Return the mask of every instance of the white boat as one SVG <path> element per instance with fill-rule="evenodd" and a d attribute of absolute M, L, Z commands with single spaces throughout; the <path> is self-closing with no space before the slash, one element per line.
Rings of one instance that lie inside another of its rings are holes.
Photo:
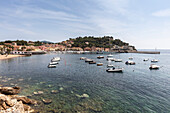
<path fill-rule="evenodd" d="M 123 72 L 124 69 L 122 68 L 111 68 L 106 70 L 108 72 Z"/>
<path fill-rule="evenodd" d="M 129 60 L 133 60 L 133 57 L 129 57 Z"/>
<path fill-rule="evenodd" d="M 54 65 L 58 64 L 58 62 L 50 62 L 49 65 Z"/>
<path fill-rule="evenodd" d="M 149 68 L 150 69 L 159 69 L 160 67 L 160 66 L 153 64 L 151 64 Z"/>
<path fill-rule="evenodd" d="M 107 55 L 107 57 L 114 57 L 112 56 L 114 55 L 111 54 Z"/>
<path fill-rule="evenodd" d="M 48 68 L 56 68 L 56 65 L 48 65 Z"/>
<path fill-rule="evenodd" d="M 108 61 L 114 61 L 116 59 L 114 58 L 107 58 Z"/>
<path fill-rule="evenodd" d="M 80 57 L 80 60 L 85 60 L 87 58 L 85 57 Z"/>
<path fill-rule="evenodd" d="M 135 62 L 133 61 L 129 61 L 131 60 L 127 61 L 126 60 L 125 64 L 130 65 L 135 65 Z"/>
<path fill-rule="evenodd" d="M 97 56 L 98 59 L 100 59 L 104 58 L 104 56 Z"/>
<path fill-rule="evenodd" d="M 93 62 L 93 60 L 91 59 L 86 58 L 85 61 L 86 62 Z"/>
<path fill-rule="evenodd" d="M 150 59 L 145 59 L 142 61 L 148 61 Z"/>
<path fill-rule="evenodd" d="M 122 59 L 116 59 L 113 61 L 118 62 L 122 62 Z"/>
<path fill-rule="evenodd" d="M 97 63 L 97 66 L 103 66 L 103 63 Z"/>
<path fill-rule="evenodd" d="M 53 62 L 60 61 L 60 57 L 54 57 L 51 61 Z"/>
<path fill-rule="evenodd" d="M 108 64 L 107 67 L 114 67 L 114 65 L 110 64 Z"/>
<path fill-rule="evenodd" d="M 151 62 L 155 62 L 155 63 L 159 61 L 157 59 L 153 59 L 152 61 L 151 59 Z"/>

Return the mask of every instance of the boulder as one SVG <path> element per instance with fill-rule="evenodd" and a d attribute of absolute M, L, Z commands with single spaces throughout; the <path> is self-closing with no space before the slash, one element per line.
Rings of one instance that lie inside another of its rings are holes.
<path fill-rule="evenodd" d="M 52 100 L 50 99 L 42 99 L 42 100 L 44 104 L 48 104 L 52 103 Z"/>
<path fill-rule="evenodd" d="M 16 86 L 14 87 L 0 87 L 0 93 L 8 95 L 14 95 L 19 93 L 21 88 Z"/>
<path fill-rule="evenodd" d="M 37 104 L 37 101 L 30 99 L 25 96 L 20 96 L 16 95 L 12 97 L 18 100 L 16 101 L 21 101 L 25 104 L 33 104 L 33 105 Z"/>

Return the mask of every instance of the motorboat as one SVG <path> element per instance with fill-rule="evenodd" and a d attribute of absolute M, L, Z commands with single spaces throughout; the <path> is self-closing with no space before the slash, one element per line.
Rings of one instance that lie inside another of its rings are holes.
<path fill-rule="evenodd" d="M 97 56 L 98 59 L 100 59 L 104 58 L 104 56 Z"/>
<path fill-rule="evenodd" d="M 118 62 L 122 62 L 122 59 L 116 59 L 113 61 Z"/>
<path fill-rule="evenodd" d="M 97 63 L 97 66 L 103 66 L 103 63 Z"/>
<path fill-rule="evenodd" d="M 124 69 L 122 68 L 111 68 L 106 70 L 108 72 L 123 72 Z"/>
<path fill-rule="evenodd" d="M 56 68 L 56 65 L 48 65 L 48 68 Z"/>
<path fill-rule="evenodd" d="M 114 61 L 116 59 L 114 58 L 107 58 L 108 61 Z"/>
<path fill-rule="evenodd" d="M 112 56 L 114 55 L 111 54 L 107 55 L 107 57 L 114 57 Z"/>
<path fill-rule="evenodd" d="M 53 62 L 60 61 L 61 58 L 59 57 L 54 57 L 51 61 Z"/>
<path fill-rule="evenodd" d="M 80 60 L 85 60 L 87 58 L 85 57 L 80 57 Z"/>
<path fill-rule="evenodd" d="M 135 65 L 135 62 L 133 61 L 129 61 L 131 60 L 127 61 L 126 60 L 125 64 L 130 65 Z"/>
<path fill-rule="evenodd" d="M 129 57 L 129 60 L 133 60 L 133 57 Z"/>
<path fill-rule="evenodd" d="M 108 64 L 107 67 L 114 67 L 114 65 L 110 64 Z"/>
<path fill-rule="evenodd" d="M 153 62 L 155 63 L 159 61 L 157 59 L 153 59 L 153 60 L 150 61 Z"/>
<path fill-rule="evenodd" d="M 93 62 L 93 60 L 91 59 L 86 58 L 85 61 L 86 62 Z"/>
<path fill-rule="evenodd" d="M 149 68 L 150 69 L 159 69 L 160 67 L 160 66 L 153 64 L 151 64 Z"/>
<path fill-rule="evenodd" d="M 58 64 L 58 62 L 50 62 L 49 65 L 54 65 Z"/>
<path fill-rule="evenodd" d="M 96 62 L 94 61 L 90 62 L 88 63 L 90 64 L 96 64 Z"/>
<path fill-rule="evenodd" d="M 150 59 L 145 59 L 142 61 L 148 61 Z"/>

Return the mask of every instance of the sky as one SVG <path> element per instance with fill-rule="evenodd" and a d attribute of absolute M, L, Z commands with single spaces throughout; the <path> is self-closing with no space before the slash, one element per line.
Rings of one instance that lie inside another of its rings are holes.
<path fill-rule="evenodd" d="M 9 40 L 14 40 L 19 39 L 36 41 L 37 40 L 45 40 L 49 41 L 58 42 L 66 40 L 70 38 L 75 38 L 79 36 L 112 36 L 116 39 L 120 39 L 133 45 L 138 49 L 170 49 L 170 4 L 170 0 L 0 0 L 0 41 Z"/>

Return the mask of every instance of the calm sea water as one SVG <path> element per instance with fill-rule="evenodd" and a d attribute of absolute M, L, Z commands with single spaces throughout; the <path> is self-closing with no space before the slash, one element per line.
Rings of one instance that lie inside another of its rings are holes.
<path fill-rule="evenodd" d="M 123 59 L 123 62 L 108 62 L 106 59 L 107 54 L 102 56 L 106 57 L 103 59 L 99 59 L 95 58 L 99 55 L 93 54 L 55 54 L 37 55 L 29 57 L 22 57 L 5 60 L 0 60 L 0 84 L 4 86 L 12 86 L 17 85 L 22 87 L 21 95 L 31 96 L 31 98 L 39 101 L 39 106 L 32 106 L 37 109 L 38 109 L 43 113 L 53 112 L 74 113 L 78 112 L 83 113 L 95 113 L 99 112 L 104 113 L 170 113 L 170 51 L 163 50 L 160 55 L 144 54 L 130 54 L 132 53 L 113 54 L 115 58 L 119 58 Z M 144 58 L 154 59 L 153 58 L 159 59 L 158 65 L 162 67 L 158 70 L 149 70 L 150 62 L 143 62 Z M 113 64 L 118 67 L 122 67 L 125 69 L 123 73 L 106 73 L 107 64 Z M 93 58 L 97 62 L 101 62 L 105 64 L 99 67 L 94 64 L 90 65 L 79 59 L 81 57 Z M 51 59 L 57 56 L 61 57 L 61 60 L 57 66 L 57 68 L 49 69 L 47 66 Z M 125 65 L 125 61 L 127 61 L 129 57 L 133 57 L 137 65 Z M 43 104 L 42 99 L 52 99 L 52 104 Z M 40 95 L 34 95 L 32 94 L 37 91 L 43 91 L 44 93 Z M 80 98 L 79 96 L 85 94 L 90 96 L 87 98 Z M 51 93 L 52 89 L 58 91 L 55 95 Z"/>

